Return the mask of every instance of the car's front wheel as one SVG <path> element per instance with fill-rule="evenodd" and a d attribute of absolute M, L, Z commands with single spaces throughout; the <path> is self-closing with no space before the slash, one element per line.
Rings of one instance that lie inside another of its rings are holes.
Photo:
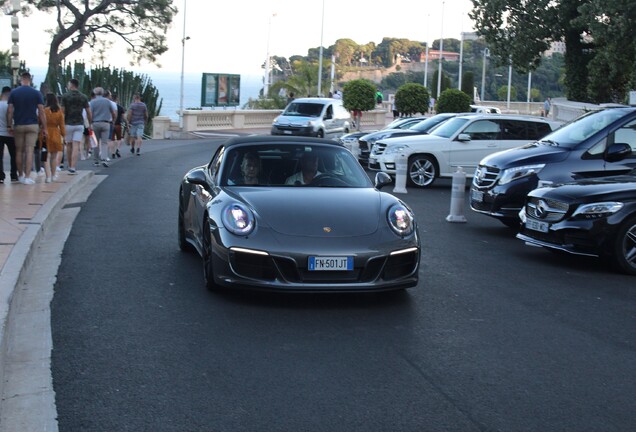
<path fill-rule="evenodd" d="M 215 282 L 214 278 L 213 257 L 211 234 L 209 223 L 206 216 L 206 220 L 203 226 L 202 239 L 202 249 L 203 271 L 204 281 L 207 289 L 211 291 L 216 291 L 219 287 Z"/>
<path fill-rule="evenodd" d="M 614 244 L 613 253 L 614 251 L 613 261 L 616 268 L 620 271 L 627 274 L 636 275 L 636 217 L 632 217 L 622 224 L 618 231 Z"/>
<path fill-rule="evenodd" d="M 436 161 L 431 156 L 423 155 L 416 155 L 409 158 L 408 167 L 408 177 L 409 183 L 415 186 L 424 188 L 432 185 L 438 175 L 438 171 Z"/>

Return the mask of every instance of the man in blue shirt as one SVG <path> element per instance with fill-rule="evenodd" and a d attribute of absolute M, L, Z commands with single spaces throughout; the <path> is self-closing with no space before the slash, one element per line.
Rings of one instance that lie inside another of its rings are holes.
<path fill-rule="evenodd" d="M 39 131 L 39 124 L 42 124 L 42 134 L 46 139 L 47 133 L 42 94 L 31 86 L 32 76 L 27 72 L 22 72 L 21 77 L 21 85 L 13 90 L 9 96 L 7 114 L 7 129 L 13 132 L 16 149 L 16 158 L 19 180 L 22 184 L 35 184 L 34 180 L 30 178 L 33 159 L 33 149 L 37 140 Z"/>

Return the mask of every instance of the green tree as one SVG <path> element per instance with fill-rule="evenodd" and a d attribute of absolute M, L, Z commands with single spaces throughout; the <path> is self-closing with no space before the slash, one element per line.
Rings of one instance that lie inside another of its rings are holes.
<path fill-rule="evenodd" d="M 498 100 L 502 101 L 506 101 L 507 99 L 508 87 L 507 85 L 501 85 L 497 91 Z M 516 101 L 517 99 L 517 90 L 515 86 L 511 86 L 510 97 L 511 101 Z"/>
<path fill-rule="evenodd" d="M 474 78 L 474 73 L 471 71 L 467 71 L 462 74 L 462 86 L 461 90 L 469 96 L 471 100 L 473 99 L 475 83 Z"/>
<path fill-rule="evenodd" d="M 437 85 L 439 78 L 439 69 L 436 69 L 433 75 L 433 79 L 431 85 L 431 90 L 433 98 L 437 99 L 438 95 L 437 94 Z M 449 76 L 442 70 L 442 76 L 440 89 L 440 93 L 447 89 L 451 87 L 451 81 Z"/>
<path fill-rule="evenodd" d="M 597 16 L 583 16 L 580 7 L 593 0 L 537 0 L 532 2 L 512 0 L 472 0 L 474 8 L 469 15 L 475 22 L 475 27 L 485 39 L 497 64 L 505 64 L 511 61 L 516 70 L 523 73 L 536 69 L 541 62 L 541 56 L 549 47 L 550 42 L 564 40 L 566 44 L 565 67 L 565 83 L 568 99 L 587 101 L 588 65 L 593 56 L 592 45 L 580 36 L 589 32 L 589 20 L 595 20 Z"/>
<path fill-rule="evenodd" d="M 354 113 L 366 111 L 373 110 L 376 104 L 375 98 L 376 88 L 370 81 L 362 79 L 354 80 L 347 82 L 343 89 L 343 104 L 344 108 Z M 357 129 L 360 130 L 360 122 L 358 118 L 356 122 Z"/>
<path fill-rule="evenodd" d="M 469 112 L 471 99 L 467 94 L 457 89 L 448 89 L 442 92 L 436 104 L 436 109 L 437 113 L 444 113 L 449 112 L 454 113 Z"/>
<path fill-rule="evenodd" d="M 408 83 L 400 87 L 395 94 L 395 102 L 397 111 L 410 116 L 416 113 L 425 113 L 428 111 L 429 99 L 430 98 L 428 90 L 421 84 L 413 83 Z"/>
<path fill-rule="evenodd" d="M 62 63 L 71 54 L 87 45 L 101 58 L 105 57 L 108 48 L 116 42 L 122 41 L 135 62 L 146 60 L 153 62 L 168 49 L 166 35 L 167 30 L 177 10 L 172 4 L 173 0 L 26 0 L 27 9 L 33 7 L 41 11 L 49 12 L 55 19 L 55 28 L 50 29 L 51 40 L 49 49 L 48 68 L 46 82 L 53 86 L 57 80 L 55 74 Z"/>

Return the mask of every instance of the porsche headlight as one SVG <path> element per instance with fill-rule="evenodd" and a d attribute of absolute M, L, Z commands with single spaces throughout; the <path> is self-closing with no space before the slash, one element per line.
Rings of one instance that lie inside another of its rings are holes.
<path fill-rule="evenodd" d="M 623 203 L 619 202 L 599 202 L 579 206 L 575 212 L 574 212 L 572 217 L 577 217 L 587 219 L 594 219 L 609 216 L 619 211 L 623 207 Z"/>
<path fill-rule="evenodd" d="M 394 154 L 403 152 L 407 151 L 410 147 L 407 145 L 391 145 L 393 146 L 388 146 L 385 151 L 384 154 Z"/>
<path fill-rule="evenodd" d="M 499 184 L 506 184 L 512 181 L 535 174 L 539 173 L 545 166 L 545 164 L 537 164 L 531 165 L 522 166 L 506 169 L 503 171 L 502 175 L 499 180 Z"/>
<path fill-rule="evenodd" d="M 223 224 L 227 230 L 233 233 L 233 234 L 243 236 L 251 233 L 255 225 L 254 221 L 255 221 L 253 214 L 245 207 L 239 204 L 231 204 L 224 209 L 222 217 Z"/>
<path fill-rule="evenodd" d="M 414 229 L 414 217 L 410 210 L 402 204 L 395 204 L 389 209 L 387 217 L 389 225 L 395 233 L 401 236 L 410 235 Z"/>

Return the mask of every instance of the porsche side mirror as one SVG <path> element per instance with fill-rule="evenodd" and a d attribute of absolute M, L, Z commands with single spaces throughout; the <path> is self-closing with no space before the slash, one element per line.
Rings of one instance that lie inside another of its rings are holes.
<path fill-rule="evenodd" d="M 200 185 L 207 189 L 210 187 L 207 181 L 206 175 L 202 169 L 197 169 L 187 174 L 186 178 L 187 182 L 191 184 Z"/>
<path fill-rule="evenodd" d="M 379 190 L 383 187 L 391 183 L 392 179 L 390 175 L 384 172 L 378 172 L 375 177 L 375 188 Z"/>

